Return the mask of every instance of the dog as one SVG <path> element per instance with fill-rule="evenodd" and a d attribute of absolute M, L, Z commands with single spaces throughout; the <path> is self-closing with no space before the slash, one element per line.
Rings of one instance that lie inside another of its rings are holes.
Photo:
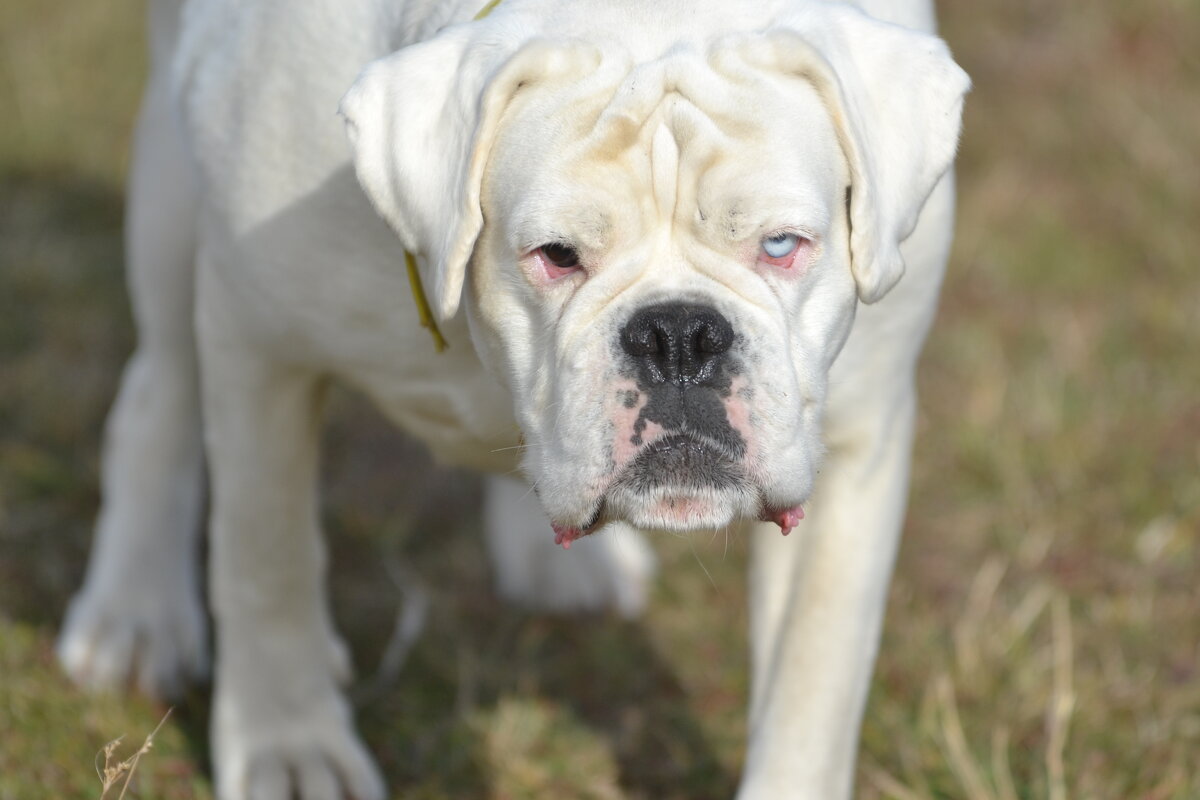
<path fill-rule="evenodd" d="M 208 671 L 208 635 L 196 556 L 209 478 L 210 605 L 216 623 L 213 752 L 218 798 L 383 798 L 385 789 L 340 689 L 351 669 L 322 592 L 325 557 L 317 511 L 318 422 L 324 385 L 333 378 L 357 388 L 444 462 L 486 471 L 485 532 L 500 595 L 549 612 L 606 608 L 632 617 L 643 608 L 655 561 L 639 530 L 689 531 L 743 525 L 751 542 L 749 738 L 739 800 L 849 797 L 859 730 L 906 500 L 915 410 L 914 365 L 933 317 L 953 227 L 952 167 L 968 80 L 935 33 L 930 0 L 837 4 L 799 0 L 505 0 L 482 7 L 482 0 L 152 0 L 151 74 L 136 132 L 127 222 L 130 282 L 139 338 L 105 434 L 102 505 L 86 581 L 69 610 L 57 651 L 68 675 L 86 687 L 136 686 L 166 697 Z"/>

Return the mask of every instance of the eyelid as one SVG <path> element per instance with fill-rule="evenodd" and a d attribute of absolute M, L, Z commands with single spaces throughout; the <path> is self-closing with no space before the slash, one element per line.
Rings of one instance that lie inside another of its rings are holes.
<path fill-rule="evenodd" d="M 522 258 L 529 257 L 545 246 L 559 244 L 567 244 L 560 239 L 552 236 L 534 241 L 523 241 L 516 249 Z"/>
<path fill-rule="evenodd" d="M 818 235 L 811 227 L 791 224 L 782 224 L 774 226 L 763 226 L 759 240 L 761 241 L 765 239 L 778 237 L 786 235 L 794 235 L 809 241 L 817 241 Z"/>
<path fill-rule="evenodd" d="M 510 240 L 514 250 L 523 257 L 530 255 L 538 249 L 549 244 L 562 244 L 570 246 L 574 246 L 566 235 L 561 230 L 539 225 L 520 225 L 515 231 Z"/>

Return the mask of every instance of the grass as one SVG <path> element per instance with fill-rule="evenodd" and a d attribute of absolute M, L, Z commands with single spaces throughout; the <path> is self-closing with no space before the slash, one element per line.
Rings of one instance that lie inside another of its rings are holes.
<path fill-rule="evenodd" d="M 943 32 L 974 79 L 960 164 L 960 227 L 942 311 L 920 373 L 923 399 L 912 503 L 863 735 L 859 800 L 1066 800 L 1181 800 L 1200 797 L 1200 281 L 1200 158 L 1200 8 L 1183 0 L 1077 6 L 989 0 L 943 7 Z M 337 610 L 365 674 L 382 654 L 401 595 L 384 564 L 397 562 L 419 575 L 431 598 L 428 626 L 397 679 L 358 711 L 362 728 L 398 796 L 409 798 L 714 798 L 730 796 L 740 766 L 745 689 L 743 548 L 660 540 L 664 564 L 651 613 L 641 622 L 545 620 L 497 608 L 489 592 L 471 478 L 435 468 L 354 398 L 341 396 L 328 435 L 327 482 Z M 96 503 L 98 434 L 132 337 L 121 272 L 122 175 L 144 63 L 139 4 L 14 0 L 0 10 L 0 425 L 0 799 L 97 797 L 94 757 L 117 736 L 140 741 L 165 711 L 135 697 L 82 696 L 57 675 L 50 650 L 57 622 L 80 577 Z M 206 694 L 199 690 L 174 712 L 139 763 L 128 795 L 144 798 L 209 798 Z"/>
<path fill-rule="evenodd" d="M 170 708 L 159 723 L 144 739 L 142 745 L 129 756 L 122 759 L 117 755 L 124 737 L 118 737 L 105 745 L 101 755 L 97 755 L 96 764 L 96 771 L 101 783 L 101 800 L 114 795 L 116 800 L 124 800 L 128 792 L 142 756 L 150 752 L 157 734 L 170 716 Z M 102 754 L 103 764 L 99 763 Z"/>

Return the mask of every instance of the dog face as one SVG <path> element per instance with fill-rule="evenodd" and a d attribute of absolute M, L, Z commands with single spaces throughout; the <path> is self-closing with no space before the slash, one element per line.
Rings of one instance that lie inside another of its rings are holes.
<path fill-rule="evenodd" d="M 607 516 L 654 528 L 714 527 L 773 508 L 795 506 L 807 496 L 819 442 L 818 421 L 826 373 L 850 326 L 856 291 L 849 267 L 844 206 L 848 173 L 829 115 L 811 83 L 747 73 L 736 83 L 697 53 L 682 53 L 629 69 L 623 58 L 599 65 L 592 81 L 514 97 L 493 147 L 481 194 L 485 220 L 469 279 L 468 305 L 476 337 L 502 361 L 527 444 L 523 463 L 552 519 L 585 531 Z"/>
<path fill-rule="evenodd" d="M 723 526 L 738 518 L 781 518 L 807 498 L 820 452 L 820 417 L 828 371 L 849 332 L 857 300 L 878 300 L 904 271 L 898 247 L 954 153 L 965 78 L 936 39 L 888 26 L 841 7 L 805 6 L 803 12 L 746 32 L 705 35 L 703 18 L 686 26 L 632 25 L 616 18 L 555 42 L 538 37 L 547 17 L 522 17 L 455 28 L 370 67 L 343 103 L 364 188 L 410 249 L 424 255 L 426 281 L 442 318 L 454 315 L 464 290 L 475 348 L 511 390 L 526 444 L 523 466 L 551 519 L 568 540 L 614 518 L 649 528 L 685 529 Z M 432 86 L 433 107 L 404 122 L 394 106 L 410 86 Z"/>

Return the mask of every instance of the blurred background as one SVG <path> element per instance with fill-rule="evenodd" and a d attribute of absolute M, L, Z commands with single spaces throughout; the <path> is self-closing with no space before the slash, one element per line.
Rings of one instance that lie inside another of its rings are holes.
<path fill-rule="evenodd" d="M 1081 3 L 981 0 L 942 4 L 943 34 L 973 79 L 960 160 L 960 225 L 941 310 L 921 371 L 922 409 L 911 507 L 863 734 L 858 798 L 1195 800 L 1200 794 L 1200 6 L 1192 0 Z M 358 399 L 339 394 L 326 437 L 325 480 L 336 608 L 363 677 L 373 674 L 401 604 L 401 575 L 417 574 L 431 601 L 427 628 L 401 672 L 369 692 L 359 683 L 359 723 L 398 798 L 728 798 L 737 782 L 745 733 L 745 544 L 662 537 L 656 544 L 664 561 L 651 612 L 638 624 L 603 618 L 556 621 L 506 611 L 495 603 L 485 569 L 473 478 L 433 467 Z M 98 500 L 98 450 L 103 420 L 134 338 L 122 275 L 123 174 L 145 65 L 141 1 L 4 0 L 0 19 L 0 799 L 97 797 L 96 754 L 123 734 L 116 756 L 131 754 L 166 710 L 132 696 L 85 697 L 60 678 L 51 653 L 56 627 L 81 576 Z M 208 799 L 207 694 L 200 688 L 176 708 L 139 765 L 132 797 Z"/>

